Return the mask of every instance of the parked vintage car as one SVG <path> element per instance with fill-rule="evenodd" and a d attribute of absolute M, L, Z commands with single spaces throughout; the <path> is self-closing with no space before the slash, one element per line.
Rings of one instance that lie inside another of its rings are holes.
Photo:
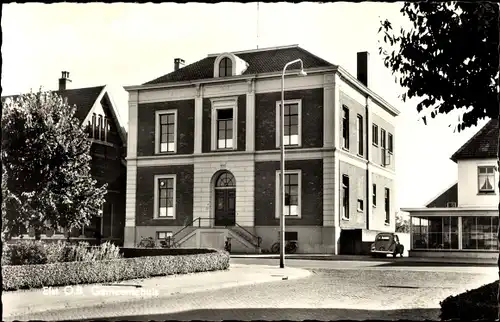
<path fill-rule="evenodd" d="M 374 257 L 386 256 L 388 254 L 392 254 L 395 258 L 398 254 L 403 257 L 404 250 L 404 245 L 401 244 L 397 235 L 394 233 L 385 232 L 387 233 L 381 233 L 377 234 L 375 241 L 371 246 L 371 255 Z"/>

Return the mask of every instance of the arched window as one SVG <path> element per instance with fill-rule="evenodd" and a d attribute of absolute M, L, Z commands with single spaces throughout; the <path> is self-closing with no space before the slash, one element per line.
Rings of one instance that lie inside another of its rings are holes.
<path fill-rule="evenodd" d="M 235 187 L 235 181 L 234 177 L 231 173 L 227 172 L 223 172 L 217 179 L 215 186 L 216 188 L 225 187 Z"/>
<path fill-rule="evenodd" d="M 219 77 L 233 76 L 232 75 L 232 61 L 230 58 L 226 57 L 222 59 L 219 64 Z"/>

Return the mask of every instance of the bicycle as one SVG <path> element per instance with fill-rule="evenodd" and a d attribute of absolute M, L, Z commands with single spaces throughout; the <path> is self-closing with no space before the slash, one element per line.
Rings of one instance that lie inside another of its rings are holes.
<path fill-rule="evenodd" d="M 297 241 L 286 241 L 285 248 L 285 253 L 294 253 L 296 252 L 298 248 Z M 279 253 L 280 251 L 280 242 L 275 242 L 271 247 L 271 252 L 274 253 Z"/>

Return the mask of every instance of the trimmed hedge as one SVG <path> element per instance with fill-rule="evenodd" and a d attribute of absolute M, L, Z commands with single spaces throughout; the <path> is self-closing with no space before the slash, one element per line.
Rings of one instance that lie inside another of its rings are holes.
<path fill-rule="evenodd" d="M 120 259 L 89 262 L 73 262 L 37 265 L 3 266 L 2 271 L 3 278 L 2 287 L 4 291 L 11 290 L 33 288 L 41 288 L 45 286 L 58 286 L 82 284 L 114 282 L 125 280 L 161 276 L 228 269 L 230 256 L 226 251 L 217 251 L 211 253 L 192 255 L 166 256 L 154 256 Z"/>
<path fill-rule="evenodd" d="M 132 258 L 146 256 L 168 256 L 187 255 L 204 254 L 217 252 L 218 250 L 214 249 L 200 248 L 120 248 L 120 252 L 124 258 Z"/>
<path fill-rule="evenodd" d="M 497 299 L 498 285 L 499 281 L 494 282 L 480 287 L 454 296 L 450 296 L 441 302 L 441 312 L 440 316 L 441 320 L 462 320 L 466 321 L 481 320 L 489 320 L 493 321 L 497 319 L 498 310 Z"/>

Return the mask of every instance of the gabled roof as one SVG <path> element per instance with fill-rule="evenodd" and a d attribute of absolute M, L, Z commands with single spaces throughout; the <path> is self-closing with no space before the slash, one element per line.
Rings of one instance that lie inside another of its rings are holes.
<path fill-rule="evenodd" d="M 454 202 L 458 205 L 458 182 L 452 185 L 429 201 L 428 203 L 427 201 L 426 207 L 431 208 L 443 208 L 447 207 L 447 203 L 450 202 Z"/>
<path fill-rule="evenodd" d="M 76 105 L 77 109 L 74 115 L 82 122 L 83 122 L 101 93 L 105 86 L 97 86 L 93 87 L 73 89 L 70 89 L 62 91 L 52 91 L 55 93 L 67 99 L 69 105 Z M 14 100 L 21 95 L 12 95 L 10 96 L 2 96 L 2 101 L 7 98 L 10 98 Z"/>
<path fill-rule="evenodd" d="M 248 67 L 242 75 L 246 75 L 277 72 L 282 71 L 284 65 L 290 61 L 299 58 L 303 59 L 304 68 L 333 67 L 334 65 L 301 48 L 296 44 L 291 46 L 277 47 L 266 49 L 251 50 L 238 52 L 233 52 L 234 55 L 248 63 Z M 217 55 L 209 55 L 209 56 L 170 73 L 143 84 L 143 85 L 196 80 L 214 78 L 214 65 Z"/>
<path fill-rule="evenodd" d="M 75 89 L 71 89 L 60 91 L 54 92 L 68 100 L 68 105 L 76 105 L 77 109 L 75 115 L 82 123 L 90 111 L 105 86 L 97 86 L 95 87 L 81 88 Z"/>
<path fill-rule="evenodd" d="M 61 91 L 51 91 L 67 99 L 69 105 L 76 105 L 75 117 L 79 119 L 82 124 L 95 104 L 100 104 L 101 100 L 105 97 L 108 99 L 111 105 L 111 112 L 118 129 L 119 134 L 125 146 L 127 144 L 126 131 L 121 123 L 117 107 L 113 99 L 109 94 L 107 90 L 107 86 L 101 85 L 102 86 L 89 87 L 85 88 L 69 89 Z M 10 96 L 2 96 L 2 102 L 7 98 L 15 99 L 21 95 L 12 95 Z"/>
<path fill-rule="evenodd" d="M 499 126 L 498 120 L 492 119 L 459 149 L 452 155 L 451 160 L 457 163 L 457 160 L 466 159 L 495 158 L 497 157 Z"/>

